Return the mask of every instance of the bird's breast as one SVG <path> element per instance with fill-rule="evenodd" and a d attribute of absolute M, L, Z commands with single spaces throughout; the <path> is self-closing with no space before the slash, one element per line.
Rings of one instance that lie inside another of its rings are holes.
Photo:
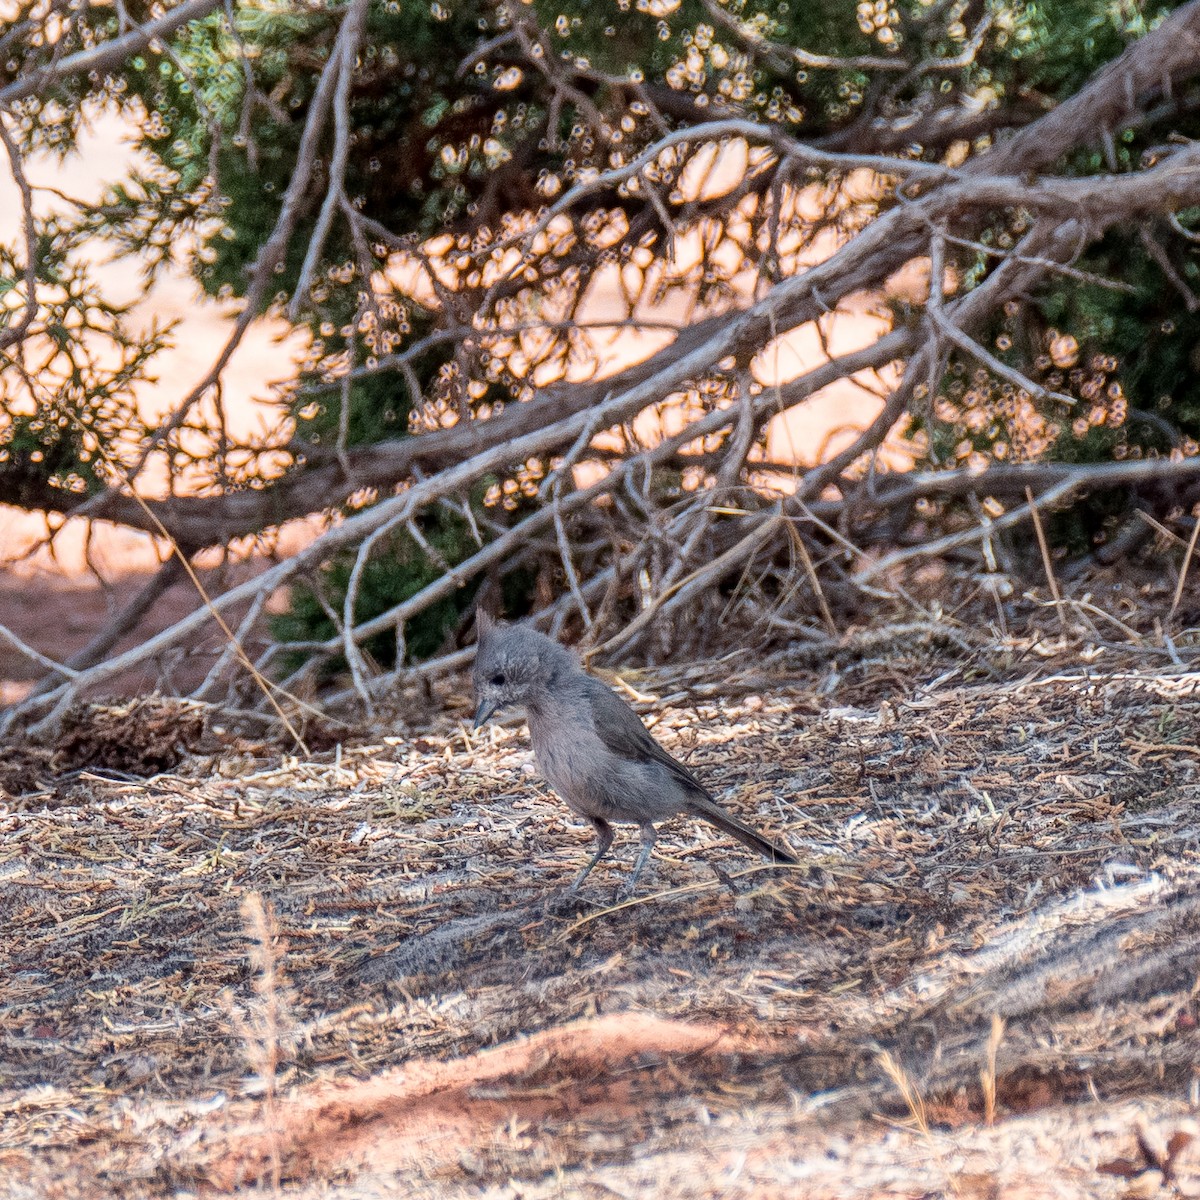
<path fill-rule="evenodd" d="M 656 764 L 628 760 L 616 754 L 602 742 L 593 730 L 583 725 L 560 731 L 551 721 L 549 730 L 531 721 L 531 737 L 539 770 L 552 789 L 576 813 L 609 821 L 641 823 L 646 820 L 661 820 L 683 808 L 678 786 L 665 770 Z"/>
<path fill-rule="evenodd" d="M 531 737 L 536 761 L 539 771 L 554 790 L 564 799 L 570 802 L 573 778 L 577 772 L 573 769 L 570 748 L 560 739 L 552 735 L 547 735 L 531 722 Z"/>

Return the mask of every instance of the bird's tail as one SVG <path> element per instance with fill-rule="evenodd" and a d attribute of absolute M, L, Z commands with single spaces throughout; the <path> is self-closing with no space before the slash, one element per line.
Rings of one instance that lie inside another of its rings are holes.
<path fill-rule="evenodd" d="M 704 819 L 772 862 L 795 865 L 800 862 L 796 857 L 768 840 L 751 827 L 738 820 L 711 800 L 697 798 L 692 800 L 688 807 L 689 812 Z"/>

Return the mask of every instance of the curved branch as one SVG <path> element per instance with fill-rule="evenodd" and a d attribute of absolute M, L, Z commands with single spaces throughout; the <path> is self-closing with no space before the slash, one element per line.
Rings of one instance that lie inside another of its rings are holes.
<path fill-rule="evenodd" d="M 128 57 L 146 50 L 155 39 L 166 39 L 182 26 L 192 21 L 201 19 L 217 9 L 223 0 L 187 0 L 179 6 L 115 39 L 65 57 L 53 65 L 38 69 L 26 76 L 0 88 L 0 107 L 8 107 L 29 97 L 42 94 L 60 80 L 80 74 L 103 75 L 122 65 Z"/>
<path fill-rule="evenodd" d="M 21 198 L 22 214 L 22 226 L 25 244 L 25 257 L 23 276 L 26 293 L 23 314 L 16 323 L 0 331 L 0 351 L 20 341 L 30 329 L 38 310 L 37 283 L 37 248 L 38 238 L 35 220 L 32 189 L 25 174 L 19 150 L 4 121 L 0 118 L 0 138 L 9 160 L 11 173 Z"/>
<path fill-rule="evenodd" d="M 1200 2 L 1190 0 L 1144 37 L 1133 43 L 1116 59 L 1100 70 L 1084 89 L 975 161 L 991 172 L 1006 173 L 1036 171 L 1052 165 L 1072 148 L 1093 146 L 1106 130 L 1112 135 L 1137 113 L 1145 98 L 1200 72 Z"/>

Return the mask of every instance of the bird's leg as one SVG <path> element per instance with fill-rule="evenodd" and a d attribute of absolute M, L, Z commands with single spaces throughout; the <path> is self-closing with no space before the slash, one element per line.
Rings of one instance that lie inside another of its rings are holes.
<path fill-rule="evenodd" d="M 569 893 L 575 893 L 595 866 L 611 847 L 614 837 L 613 828 L 605 821 L 596 817 L 588 817 L 596 833 L 599 843 L 598 849 L 579 875 L 566 891 Z"/>
<path fill-rule="evenodd" d="M 632 895 L 638 880 L 649 859 L 657 838 L 657 832 L 652 822 L 646 821 L 641 826 L 641 834 L 642 850 L 637 860 L 632 874 L 624 890 L 626 895 Z"/>

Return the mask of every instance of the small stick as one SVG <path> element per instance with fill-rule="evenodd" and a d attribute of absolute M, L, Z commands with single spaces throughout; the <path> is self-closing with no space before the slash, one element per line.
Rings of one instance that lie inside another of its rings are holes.
<path fill-rule="evenodd" d="M 816 598 L 823 622 L 830 637 L 836 641 L 840 639 L 840 633 L 834 620 L 809 551 L 799 530 L 789 523 L 787 527 Z"/>
<path fill-rule="evenodd" d="M 1169 628 L 1180 603 L 1192 559 L 1200 532 L 1200 514 L 1194 514 L 1196 520 L 1186 550 L 1170 609 L 1164 622 L 1164 628 Z"/>
<path fill-rule="evenodd" d="M 1056 609 L 1060 625 L 1064 636 L 1068 636 L 1069 630 L 1065 615 L 1061 593 L 1053 569 L 1048 545 L 1031 488 L 1026 487 L 1025 493 L 1043 562 L 1048 584 Z"/>

